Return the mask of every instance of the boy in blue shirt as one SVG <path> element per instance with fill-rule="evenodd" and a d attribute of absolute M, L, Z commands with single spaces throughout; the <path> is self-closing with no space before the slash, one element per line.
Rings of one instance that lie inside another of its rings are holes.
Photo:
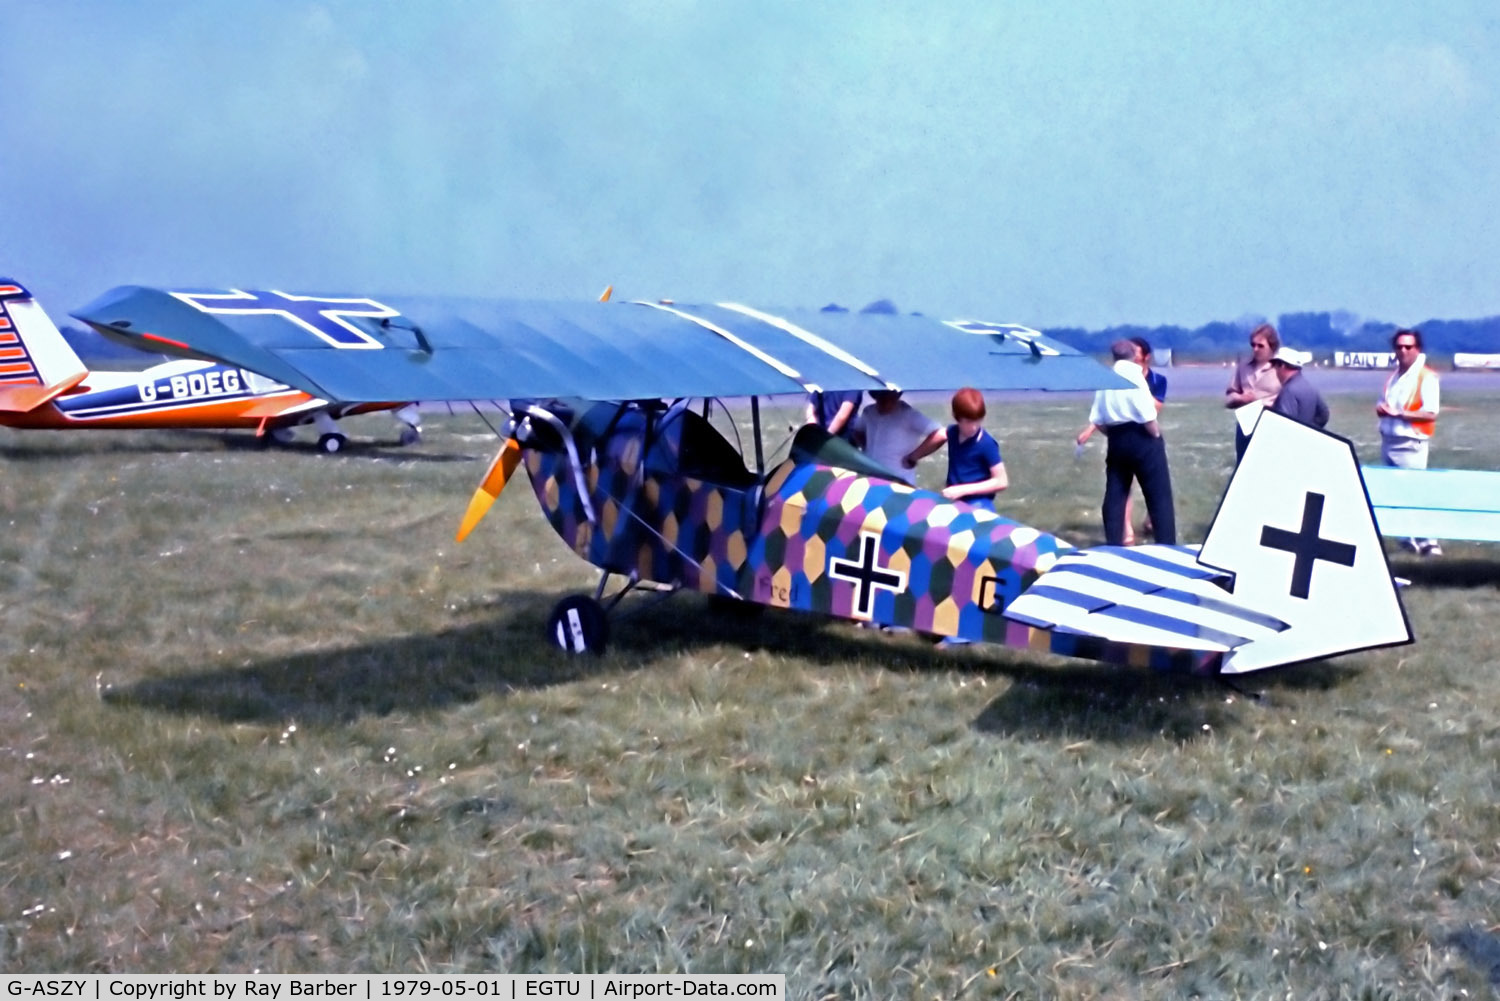
<path fill-rule="evenodd" d="M 981 425 L 987 413 L 983 395 L 976 389 L 967 386 L 954 393 L 951 406 L 956 423 L 947 427 L 948 471 L 943 496 L 950 500 L 963 500 L 977 507 L 993 512 L 995 494 L 1008 488 L 1008 479 L 998 443 Z M 922 452 L 935 450 L 941 440 Z"/>

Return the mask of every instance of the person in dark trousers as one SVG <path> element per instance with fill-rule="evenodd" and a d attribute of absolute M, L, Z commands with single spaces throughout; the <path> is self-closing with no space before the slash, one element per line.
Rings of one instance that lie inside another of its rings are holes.
<path fill-rule="evenodd" d="M 1096 391 L 1090 415 L 1090 424 L 1077 436 L 1078 445 L 1083 445 L 1096 427 L 1104 432 L 1108 441 L 1106 456 L 1106 488 L 1101 511 L 1107 545 L 1122 546 L 1125 534 L 1125 504 L 1133 481 L 1139 480 L 1158 543 L 1176 545 L 1175 515 L 1167 456 L 1156 417 L 1156 407 L 1139 363 L 1137 345 L 1123 338 L 1112 345 L 1115 373 L 1133 384 L 1128 388 Z"/>
<path fill-rule="evenodd" d="M 1310 354 L 1282 345 L 1272 357 L 1272 366 L 1282 386 L 1270 410 L 1315 427 L 1322 428 L 1326 426 L 1330 416 L 1328 407 L 1317 388 L 1303 376 L 1302 371 L 1307 362 L 1311 360 Z"/>

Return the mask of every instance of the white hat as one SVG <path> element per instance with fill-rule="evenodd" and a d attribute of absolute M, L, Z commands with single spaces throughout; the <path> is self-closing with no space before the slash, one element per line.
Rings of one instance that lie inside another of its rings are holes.
<path fill-rule="evenodd" d="M 1313 359 L 1311 352 L 1299 351 L 1283 344 L 1276 351 L 1271 360 L 1275 362 L 1279 362 L 1295 368 L 1302 368 Z"/>

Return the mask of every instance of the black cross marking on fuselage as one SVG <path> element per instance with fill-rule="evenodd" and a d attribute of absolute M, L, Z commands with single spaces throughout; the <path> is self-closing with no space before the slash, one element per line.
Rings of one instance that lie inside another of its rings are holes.
<path fill-rule="evenodd" d="M 906 573 L 879 566 L 876 561 L 878 556 L 879 538 L 876 533 L 862 532 L 859 556 L 858 560 L 848 560 L 835 557 L 829 560 L 829 576 L 855 584 L 854 614 L 856 618 L 871 619 L 874 598 L 878 589 L 884 588 L 894 593 L 906 589 Z"/>
<path fill-rule="evenodd" d="M 1262 546 L 1292 553 L 1295 557 L 1290 592 L 1292 596 L 1303 599 L 1309 598 L 1312 573 L 1316 560 L 1326 560 L 1340 565 L 1352 567 L 1355 561 L 1356 547 L 1350 544 L 1335 542 L 1318 536 L 1325 500 L 1323 493 L 1306 492 L 1301 529 L 1296 532 L 1264 525 L 1260 542 Z"/>

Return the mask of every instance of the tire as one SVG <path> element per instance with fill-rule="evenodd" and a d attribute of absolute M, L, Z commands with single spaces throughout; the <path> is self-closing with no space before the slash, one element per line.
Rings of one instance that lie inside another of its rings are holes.
<path fill-rule="evenodd" d="M 413 446 L 419 443 L 421 439 L 421 434 L 419 428 L 409 425 L 402 426 L 399 436 L 399 444 L 404 447 L 408 447 Z"/>
<path fill-rule="evenodd" d="M 548 640 L 555 646 L 571 655 L 590 653 L 596 655 L 602 654 L 608 642 L 609 628 L 607 616 L 599 602 L 585 595 L 574 595 L 563 599 L 554 606 L 547 623 Z"/>
<path fill-rule="evenodd" d="M 335 454 L 344 449 L 348 441 L 346 436 L 340 433 L 331 433 L 320 436 L 317 443 L 320 451 L 329 454 Z"/>

